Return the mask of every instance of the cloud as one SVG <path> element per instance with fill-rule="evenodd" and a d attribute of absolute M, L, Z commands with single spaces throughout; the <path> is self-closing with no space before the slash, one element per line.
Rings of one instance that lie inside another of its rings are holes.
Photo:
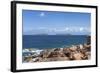
<path fill-rule="evenodd" d="M 65 33 L 90 33 L 91 32 L 90 28 L 84 27 L 65 27 L 67 28 L 56 29 L 55 32 L 59 32 L 62 33 L 60 32 Z"/>
<path fill-rule="evenodd" d="M 40 14 L 41 17 L 45 16 L 45 14 L 46 13 L 42 12 Z"/>
<path fill-rule="evenodd" d="M 62 32 L 66 32 L 64 33 L 69 32 L 90 32 L 90 28 L 84 27 L 66 27 L 56 28 L 52 27 L 54 28 L 42 27 L 36 28 L 38 30 L 42 30 L 50 32 L 56 32 L 54 33 L 58 32 L 56 33 Z"/>
<path fill-rule="evenodd" d="M 89 27 L 79 27 L 74 26 L 70 27 L 62 27 L 58 28 L 54 27 L 42 27 L 34 28 L 30 30 L 27 31 L 33 34 L 39 34 L 43 33 L 52 34 L 65 34 L 69 33 L 76 34 L 77 33 L 78 34 L 82 33 L 83 34 L 92 32 L 91 31 Z"/>
<path fill-rule="evenodd" d="M 82 31 L 85 29 L 82 27 L 80 27 L 79 30 Z"/>

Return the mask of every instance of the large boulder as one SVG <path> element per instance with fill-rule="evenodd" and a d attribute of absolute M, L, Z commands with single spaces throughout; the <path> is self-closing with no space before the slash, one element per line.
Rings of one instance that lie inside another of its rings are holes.
<path fill-rule="evenodd" d="M 84 44 L 84 49 L 88 51 L 91 51 L 91 45 Z"/>
<path fill-rule="evenodd" d="M 24 57 L 24 62 L 32 62 L 32 57 L 30 56 L 26 57 Z"/>
<path fill-rule="evenodd" d="M 61 51 L 53 51 L 55 52 L 51 52 L 48 56 L 48 58 L 61 57 L 66 57 L 66 55 Z"/>
<path fill-rule="evenodd" d="M 74 61 L 75 60 L 82 60 L 82 57 L 84 57 L 84 54 L 80 53 L 77 53 L 73 54 Z"/>
<path fill-rule="evenodd" d="M 77 51 L 77 46 L 74 46 L 74 45 L 68 49 L 70 49 L 70 51 L 75 52 L 73 51 Z"/>
<path fill-rule="evenodd" d="M 66 57 L 70 57 L 71 53 L 71 50 L 68 48 L 64 48 L 63 50 L 63 54 L 64 53 Z"/>
<path fill-rule="evenodd" d="M 40 53 L 42 58 L 47 58 L 50 53 L 50 51 L 45 50 Z"/>

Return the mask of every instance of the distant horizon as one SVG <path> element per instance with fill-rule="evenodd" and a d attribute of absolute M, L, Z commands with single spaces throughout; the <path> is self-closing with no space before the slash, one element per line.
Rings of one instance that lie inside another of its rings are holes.
<path fill-rule="evenodd" d="M 23 10 L 22 12 L 23 28 L 23 35 L 44 35 L 42 34 L 49 35 L 68 35 L 66 34 L 75 35 L 90 35 L 91 33 L 91 14 L 89 13 L 72 12 L 60 12 L 50 11 L 46 11 L 30 10 Z"/>

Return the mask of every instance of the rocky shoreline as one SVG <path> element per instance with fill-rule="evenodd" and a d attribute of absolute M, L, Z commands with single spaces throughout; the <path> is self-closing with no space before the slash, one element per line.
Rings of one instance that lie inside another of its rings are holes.
<path fill-rule="evenodd" d="M 30 49 L 24 49 L 23 52 L 23 61 L 24 63 L 28 63 L 31 62 L 29 63 L 39 62 L 43 62 L 58 61 L 66 61 L 81 60 L 89 60 L 91 57 L 91 45 L 89 44 L 82 44 L 78 45 L 73 45 L 69 47 L 62 48 L 58 48 L 46 49 L 41 50 L 33 49 L 34 48 Z"/>

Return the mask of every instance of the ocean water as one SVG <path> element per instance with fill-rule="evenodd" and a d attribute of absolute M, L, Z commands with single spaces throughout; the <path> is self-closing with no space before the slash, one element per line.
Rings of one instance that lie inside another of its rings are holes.
<path fill-rule="evenodd" d="M 28 48 L 32 48 L 45 49 L 56 48 L 60 48 L 63 47 L 61 48 L 66 47 L 73 45 L 77 45 L 87 43 L 87 36 L 85 35 L 23 35 L 23 40 L 22 45 L 23 43 L 23 49 Z"/>

